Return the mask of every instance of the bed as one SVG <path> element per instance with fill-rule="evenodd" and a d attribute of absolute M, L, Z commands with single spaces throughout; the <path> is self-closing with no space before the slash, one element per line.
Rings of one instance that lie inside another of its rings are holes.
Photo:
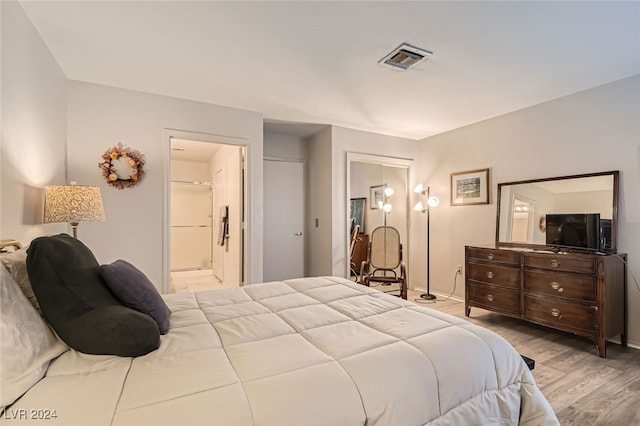
<path fill-rule="evenodd" d="M 250 285 L 240 288 L 161 296 L 170 310 L 170 330 L 160 337 L 159 348 L 143 356 L 90 355 L 65 347 L 54 356 L 28 391 L 4 409 L 0 424 L 22 424 L 26 421 L 47 418 L 47 424 L 84 425 L 421 425 L 548 425 L 559 423 L 520 355 L 501 336 L 469 322 L 337 277 L 314 277 Z M 3 299 L 8 274 L 3 270 Z"/>

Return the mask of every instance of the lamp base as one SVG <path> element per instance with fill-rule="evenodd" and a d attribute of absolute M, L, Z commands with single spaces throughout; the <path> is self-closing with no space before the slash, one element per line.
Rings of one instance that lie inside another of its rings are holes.
<path fill-rule="evenodd" d="M 435 300 L 436 298 L 436 296 L 429 293 L 425 293 L 420 295 L 420 298 L 427 300 Z"/>
<path fill-rule="evenodd" d="M 77 222 L 70 222 L 70 224 L 72 227 L 73 238 L 77 239 L 77 231 L 79 223 Z"/>

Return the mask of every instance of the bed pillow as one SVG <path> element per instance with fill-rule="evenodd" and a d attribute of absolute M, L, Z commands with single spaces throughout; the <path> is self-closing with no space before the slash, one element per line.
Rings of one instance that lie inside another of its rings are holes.
<path fill-rule="evenodd" d="M 32 241 L 27 252 L 27 267 L 33 290 L 41 307 L 44 316 L 61 339 L 71 347 L 81 352 L 92 354 L 107 354 L 123 356 L 138 356 L 146 354 L 159 347 L 159 330 L 154 320 L 147 315 L 124 306 L 111 292 L 101 276 L 99 264 L 89 249 L 80 241 L 66 234 L 60 234 L 55 236 L 38 238 Z"/>
<path fill-rule="evenodd" d="M 0 261 L 9 272 L 24 294 L 34 307 L 39 314 L 42 315 L 40 307 L 31 285 L 27 271 L 26 262 L 27 253 L 26 248 L 21 248 L 21 249 L 11 252 L 0 253 Z"/>
<path fill-rule="evenodd" d="M 119 259 L 112 263 L 101 266 L 101 273 L 107 285 L 120 301 L 126 306 L 151 316 L 157 323 L 161 334 L 167 334 L 170 324 L 169 320 L 171 312 L 154 285 L 147 277 L 144 273 L 125 260 Z"/>
<path fill-rule="evenodd" d="M 0 346 L 0 411 L 11 404 L 34 385 L 44 376 L 50 361 L 57 357 L 68 349 L 54 334 L 44 320 L 27 299 L 11 276 L 6 267 L 0 266 L 0 333 L 1 337 Z"/>

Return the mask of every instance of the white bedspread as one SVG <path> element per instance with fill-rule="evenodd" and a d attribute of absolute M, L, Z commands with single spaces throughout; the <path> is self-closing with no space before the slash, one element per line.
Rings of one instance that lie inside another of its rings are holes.
<path fill-rule="evenodd" d="M 164 296 L 172 311 L 170 332 L 162 338 L 159 350 L 139 358 L 88 355 L 69 350 L 51 364 L 45 377 L 4 414 L 1 424 L 25 424 L 24 420 L 6 418 L 23 410 L 55 410 L 55 421 L 38 422 L 44 424 L 105 425 L 314 425 L 325 426 L 352 425 L 535 425 L 558 424 L 553 412 L 518 353 L 501 337 L 479 326 L 339 278 L 323 277 L 250 285 L 243 288 Z"/>

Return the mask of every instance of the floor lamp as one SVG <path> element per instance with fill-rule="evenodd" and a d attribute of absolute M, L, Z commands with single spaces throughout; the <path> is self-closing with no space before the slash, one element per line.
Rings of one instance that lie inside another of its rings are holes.
<path fill-rule="evenodd" d="M 435 300 L 437 296 L 430 294 L 430 207 L 436 207 L 439 203 L 439 199 L 434 196 L 430 196 L 430 191 L 429 187 L 424 188 L 422 184 L 420 184 L 415 187 L 414 192 L 421 194 L 426 195 L 426 206 L 420 201 L 414 206 L 414 210 L 426 214 L 426 232 L 427 236 L 426 238 L 427 246 L 426 244 L 427 252 L 427 270 L 426 293 L 420 295 L 421 298 L 427 300 Z"/>
<path fill-rule="evenodd" d="M 388 187 L 384 189 L 384 202 L 382 206 L 381 207 L 384 213 L 383 212 L 384 225 L 386 228 L 387 224 L 387 214 L 389 214 L 390 213 L 392 209 L 392 205 L 388 202 L 387 198 L 391 197 L 394 193 L 394 192 L 393 188 Z"/>

